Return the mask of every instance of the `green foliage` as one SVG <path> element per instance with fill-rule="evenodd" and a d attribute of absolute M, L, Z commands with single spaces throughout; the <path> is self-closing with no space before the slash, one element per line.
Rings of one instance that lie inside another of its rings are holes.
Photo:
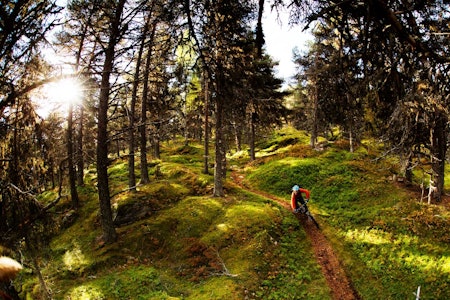
<path fill-rule="evenodd" d="M 450 166 L 447 162 L 446 164 L 445 167 L 444 185 L 444 189 L 446 190 L 450 190 Z"/>
<path fill-rule="evenodd" d="M 137 204 L 154 209 L 149 217 L 118 228 L 119 240 L 110 246 L 99 243 L 100 229 L 98 210 L 98 201 L 95 188 L 95 172 L 88 172 L 87 185 L 79 189 L 82 205 L 78 213 L 77 222 L 62 231 L 52 240 L 48 261 L 42 272 L 54 287 L 54 299 L 242 299 L 246 295 L 252 298 L 282 299 L 284 294 L 297 298 L 307 294 L 318 294 L 317 299 L 329 298 L 325 282 L 313 257 L 304 233 L 292 215 L 268 200 L 232 187 L 227 187 L 228 195 L 225 199 L 201 195 L 211 191 L 212 175 L 201 174 L 201 146 L 192 143 L 188 145 L 173 143 L 167 147 L 162 160 L 153 165 L 160 173 L 150 184 L 138 187 L 138 192 L 121 192 L 126 186 L 128 168 L 125 161 L 116 160 L 109 169 L 112 191 L 116 194 L 112 200 L 116 214 L 132 208 Z M 37 281 L 33 278 L 25 284 L 25 293 L 31 298 L 38 294 Z M 297 260 L 299 250 L 305 259 Z M 50 200 L 54 194 L 41 195 Z"/>
<path fill-rule="evenodd" d="M 67 297 L 71 299 L 171 299 L 164 290 L 163 282 L 161 280 L 160 275 L 154 268 L 136 265 L 132 265 L 127 268 L 122 270 L 116 270 L 98 279 L 95 279 L 87 283 L 79 285 L 68 291 Z"/>
<path fill-rule="evenodd" d="M 263 267 L 267 268 L 267 277 L 256 292 L 257 298 L 266 299 L 331 299 L 325 280 L 321 275 L 321 271 L 312 254 L 310 248 L 311 246 L 308 241 L 305 232 L 300 229 L 298 221 L 290 216 L 287 212 L 283 212 L 283 219 L 282 223 L 283 231 L 283 235 L 279 237 L 280 246 L 275 251 L 274 255 L 280 259 L 271 261 Z"/>
<path fill-rule="evenodd" d="M 408 299 L 420 284 L 422 290 L 421 299 L 445 299 L 450 297 L 449 261 L 450 253 L 448 246 L 450 236 L 448 231 L 449 221 L 449 213 L 445 207 L 423 205 L 406 190 L 393 184 L 388 178 L 392 173 L 391 160 L 373 161 L 367 150 L 359 150 L 351 154 L 339 144 L 319 153 L 309 156 L 302 152 L 283 155 L 247 169 L 246 184 L 288 199 L 290 195 L 290 188 L 295 182 L 312 191 L 311 210 L 324 226 L 325 233 L 333 243 L 346 267 L 356 288 L 363 299 Z"/>
<path fill-rule="evenodd" d="M 309 138 L 305 135 L 299 135 L 298 132 L 294 130 L 290 127 L 286 127 L 279 130 L 273 132 L 269 139 L 265 139 L 260 141 L 257 146 L 259 149 L 259 153 L 260 157 L 266 153 L 272 153 L 278 150 L 294 145 L 298 143 L 305 144 L 309 144 Z"/>
<path fill-rule="evenodd" d="M 138 192 L 122 192 L 112 199 L 118 210 L 138 204 L 153 208 L 149 216 L 118 228 L 119 241 L 111 245 L 99 244 L 100 228 L 94 175 L 85 187 L 79 189 L 82 204 L 76 222 L 53 239 L 43 274 L 52 285 L 53 299 L 245 299 L 331 299 L 330 291 L 312 252 L 311 245 L 302 227 L 291 213 L 272 201 L 242 190 L 233 185 L 226 184 L 227 197 L 221 198 L 210 197 L 213 176 L 201 174 L 201 146 L 193 143 L 187 145 L 175 142 L 165 147 L 162 160 L 153 165 L 160 173 L 147 185 L 138 187 Z M 314 151 L 299 143 L 308 139 L 300 132 L 291 132 L 298 144 L 285 143 L 286 139 L 273 136 L 284 145 L 268 142 L 272 156 L 262 155 L 257 161 L 247 165 L 245 183 L 289 200 L 292 184 L 298 183 L 312 192 L 310 207 L 338 255 L 362 299 L 408 299 L 420 284 L 422 290 L 421 299 L 445 299 L 450 297 L 449 266 L 449 215 L 447 207 L 419 204 L 408 191 L 386 179 L 392 174 L 392 162 L 387 160 L 373 160 L 376 147 L 367 147 L 350 154 L 341 144 L 331 144 L 323 151 Z M 116 192 L 127 185 L 127 165 L 118 159 L 109 170 Z M 34 277 L 24 283 L 24 291 L 29 299 L 38 294 L 37 281 Z M 49 202 L 54 195 L 47 193 L 41 196 Z M 243 157 L 236 155 L 239 165 Z"/>

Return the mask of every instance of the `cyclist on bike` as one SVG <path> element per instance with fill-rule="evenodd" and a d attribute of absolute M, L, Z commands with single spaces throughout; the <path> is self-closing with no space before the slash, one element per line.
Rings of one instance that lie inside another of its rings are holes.
<path fill-rule="evenodd" d="M 309 201 L 310 193 L 310 191 L 306 189 L 302 188 L 298 185 L 294 185 L 292 188 L 291 201 L 291 207 L 293 211 L 294 212 L 298 212 L 301 207 L 305 204 L 305 200 L 303 198 L 302 193 L 304 193 L 306 198 L 306 202 Z"/>

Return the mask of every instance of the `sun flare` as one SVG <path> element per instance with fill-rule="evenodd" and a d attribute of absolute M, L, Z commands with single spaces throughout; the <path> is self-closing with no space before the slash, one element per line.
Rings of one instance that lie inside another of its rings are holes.
<path fill-rule="evenodd" d="M 46 97 L 50 100 L 61 103 L 76 104 L 81 101 L 82 95 L 82 88 L 80 82 L 75 78 L 67 78 L 56 82 L 48 84 L 46 87 L 47 91 L 45 92 L 47 93 Z"/>
<path fill-rule="evenodd" d="M 51 112 L 57 112 L 64 113 L 68 111 L 70 104 L 75 105 L 81 103 L 83 96 L 83 87 L 80 81 L 76 78 L 66 78 L 61 80 L 54 82 L 49 83 L 44 86 L 39 93 L 34 102 L 36 103 L 38 113 L 44 117 L 48 116 Z"/>

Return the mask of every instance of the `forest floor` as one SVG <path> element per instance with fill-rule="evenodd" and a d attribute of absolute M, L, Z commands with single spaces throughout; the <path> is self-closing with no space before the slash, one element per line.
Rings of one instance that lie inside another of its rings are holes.
<path fill-rule="evenodd" d="M 296 215 L 299 221 L 303 227 L 309 239 L 313 249 L 315 257 L 320 267 L 332 294 L 333 299 L 340 300 L 357 300 L 361 299 L 356 291 L 353 287 L 351 282 L 342 266 L 331 245 L 322 231 L 315 226 L 312 221 L 308 220 L 302 215 Z M 290 206 L 288 202 L 273 195 L 254 189 L 243 184 L 244 175 L 240 175 L 238 171 L 234 171 L 231 175 L 233 181 L 241 188 L 249 192 L 254 193 L 276 202 L 288 210 L 290 210 Z"/>
<path fill-rule="evenodd" d="M 402 182 L 397 182 L 396 184 L 402 188 L 406 189 L 415 196 L 416 199 L 422 199 L 423 203 L 428 201 L 427 195 L 428 191 L 422 191 L 421 187 L 418 185 L 409 184 Z M 432 201 L 431 205 L 432 204 L 445 207 L 450 209 L 450 194 L 448 193 L 443 193 L 445 194 L 441 196 L 441 198 L 440 202 Z"/>

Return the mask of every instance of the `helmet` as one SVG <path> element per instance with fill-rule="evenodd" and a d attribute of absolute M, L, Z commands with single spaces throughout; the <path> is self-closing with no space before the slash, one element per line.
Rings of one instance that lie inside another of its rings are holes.
<path fill-rule="evenodd" d="M 297 185 L 294 185 L 292 188 L 293 191 L 297 191 L 301 188 Z"/>

